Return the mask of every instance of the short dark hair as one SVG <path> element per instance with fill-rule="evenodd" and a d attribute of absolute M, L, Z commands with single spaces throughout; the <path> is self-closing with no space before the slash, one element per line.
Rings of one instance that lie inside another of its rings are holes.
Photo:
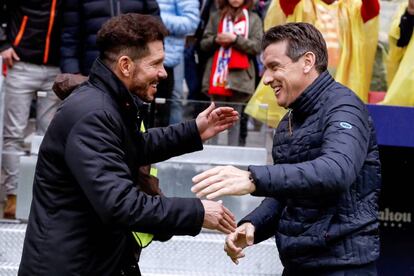
<path fill-rule="evenodd" d="M 103 24 L 97 35 L 97 45 L 100 53 L 100 57 L 104 62 L 111 63 L 116 61 L 117 57 L 121 54 L 127 55 L 135 60 L 144 56 L 149 53 L 148 43 L 155 41 L 163 41 L 164 37 L 168 35 L 168 32 L 161 20 L 156 17 L 149 15 L 145 15 L 134 13 L 127 13 L 112 18 Z"/>
<path fill-rule="evenodd" d="M 316 70 L 320 73 L 324 72 L 327 68 L 328 60 L 327 48 L 326 43 L 320 31 L 310 24 L 300 22 L 302 23 L 289 23 L 273 27 L 266 32 L 262 40 L 262 48 L 263 50 L 271 44 L 283 41 L 288 41 L 286 55 L 295 62 L 308 51 L 314 53 L 316 58 L 315 65 Z"/>

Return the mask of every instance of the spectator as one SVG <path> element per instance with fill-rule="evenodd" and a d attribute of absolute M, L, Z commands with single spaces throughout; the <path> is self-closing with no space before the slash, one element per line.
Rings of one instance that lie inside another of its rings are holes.
<path fill-rule="evenodd" d="M 202 141 L 210 138 L 231 125 L 237 118 L 237 113 L 229 107 L 216 108 L 212 105 L 194 120 L 161 129 L 153 129 L 144 134 L 138 129 L 142 120 L 140 113 L 143 103 L 152 101 L 156 92 L 158 80 L 167 76 L 163 66 L 164 54 L 163 39 L 167 32 L 161 21 L 152 16 L 129 13 L 115 17 L 106 22 L 98 33 L 97 39 L 100 55 L 91 69 L 89 80 L 65 99 L 46 133 L 39 151 L 33 187 L 33 198 L 19 271 L 19 275 L 101 275 L 140 275 L 136 260 L 140 250 L 132 238 L 131 231 L 151 233 L 157 238 L 173 235 L 197 235 L 203 227 L 219 230 L 228 233 L 234 229 L 234 217 L 221 203 L 193 198 L 169 198 L 162 196 L 149 196 L 136 186 L 137 166 L 161 161 L 177 155 L 202 149 Z"/>
<path fill-rule="evenodd" d="M 55 113 L 59 100 L 52 90 L 53 81 L 59 72 L 60 26 L 60 1 L 51 0 L 43 1 L 19 1 L 15 3 L 0 1 L 0 6 L 5 5 L 7 17 L 0 17 L 0 25 L 6 24 L 5 40 L 0 41 L 0 54 L 7 69 L 7 75 L 4 85 L 5 89 L 4 106 L 3 152 L 2 163 L 7 200 L 4 210 L 4 217 L 11 219 L 15 218 L 17 188 L 19 171 L 19 157 L 23 152 L 24 132 L 28 125 L 30 109 L 33 99 L 36 99 L 36 134 L 43 135 Z"/>
<path fill-rule="evenodd" d="M 164 64 L 169 74 L 167 81 L 167 85 L 161 85 L 156 97 L 164 98 L 172 101 L 166 105 L 158 111 L 156 115 L 164 118 L 157 118 L 162 126 L 177 123 L 182 121 L 182 107 L 181 102 L 183 98 L 184 65 L 183 60 L 185 37 L 193 33 L 196 29 L 200 20 L 199 7 L 199 0 L 157 0 L 160 8 L 162 20 L 170 34 L 165 39 L 165 47 L 166 55 Z"/>
<path fill-rule="evenodd" d="M 214 0 L 200 0 L 200 21 L 198 26 L 194 34 L 187 36 L 186 42 L 185 53 L 185 79 L 187 83 L 189 91 L 188 98 L 190 100 L 209 100 L 209 98 L 201 95 L 201 83 L 202 75 L 204 71 L 205 63 L 206 62 L 204 57 L 205 55 L 200 52 L 200 42 L 201 40 L 210 15 L 210 11 L 216 7 L 213 4 Z"/>
<path fill-rule="evenodd" d="M 61 47 L 61 69 L 63 73 L 81 74 L 87 77 L 95 59 L 98 57 L 99 53 L 96 43 L 97 32 L 106 21 L 119 14 L 132 13 L 148 14 L 156 16 L 161 15 L 156 0 L 142 0 L 138 1 L 134 0 L 112 1 L 90 0 L 71 0 L 69 1 L 64 1 L 63 18 L 62 49 Z"/>
<path fill-rule="evenodd" d="M 202 50 L 210 54 L 203 77 L 202 92 L 210 95 L 213 101 L 236 103 L 238 111 L 241 112 L 244 104 L 248 101 L 255 88 L 255 57 L 260 51 L 260 45 L 263 32 L 262 22 L 258 15 L 250 11 L 253 1 L 251 0 L 221 0 L 218 2 L 219 12 L 211 15 L 200 44 Z M 239 145 L 240 125 L 237 125 L 229 130 L 228 141 L 229 145 Z"/>
<path fill-rule="evenodd" d="M 408 0 L 408 3 L 402 4 L 397 15 L 392 24 L 389 36 L 389 41 L 390 47 L 387 64 L 387 80 L 389 87 L 385 97 L 382 103 L 384 104 L 406 106 L 414 106 L 414 95 L 413 91 L 414 87 L 414 81 L 413 77 L 414 73 L 414 65 L 413 61 L 414 57 L 414 40 L 412 35 L 414 26 L 414 0 Z"/>
<path fill-rule="evenodd" d="M 271 28 L 265 34 L 263 41 L 263 58 L 265 69 L 263 80 L 274 91 L 278 104 L 291 110 L 280 123 L 274 135 L 273 154 L 274 165 L 249 166 L 247 171 L 230 166 L 216 167 L 194 177 L 195 186 L 191 189 L 200 197 L 205 196 L 210 199 L 220 196 L 249 194 L 267 197 L 255 210 L 240 221 L 239 226 L 226 240 L 225 250 L 235 263 L 244 255 L 243 248 L 275 236 L 280 258 L 284 267 L 283 275 L 377 275 L 375 262 L 379 256 L 379 242 L 378 197 L 380 189 L 380 162 L 374 127 L 365 105 L 352 91 L 334 80 L 327 70 L 328 56 L 326 44 L 321 34 L 313 25 L 306 23 L 290 23 Z"/>

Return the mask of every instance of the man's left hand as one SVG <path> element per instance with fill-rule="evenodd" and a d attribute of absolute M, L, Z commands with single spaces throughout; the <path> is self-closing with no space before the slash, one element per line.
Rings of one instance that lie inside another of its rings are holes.
<path fill-rule="evenodd" d="M 226 195 L 245 195 L 253 192 L 257 189 L 254 184 L 250 179 L 250 172 L 239 169 L 233 166 L 218 166 L 199 174 L 192 178 L 193 183 L 195 184 L 191 189 L 192 192 L 196 193 L 196 196 L 200 198 L 204 196 L 208 199 L 212 199 Z"/>
<path fill-rule="evenodd" d="M 199 114 L 196 119 L 196 122 L 202 141 L 205 141 L 212 137 L 216 135 L 220 132 L 229 128 L 238 120 L 239 116 L 238 112 L 233 109 L 234 108 L 228 107 L 223 107 L 215 108 L 215 104 L 211 103 L 209 107 Z"/>

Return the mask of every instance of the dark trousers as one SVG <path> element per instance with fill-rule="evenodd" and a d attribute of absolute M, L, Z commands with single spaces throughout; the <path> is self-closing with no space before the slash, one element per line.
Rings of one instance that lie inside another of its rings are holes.
<path fill-rule="evenodd" d="M 346 266 L 330 268 L 326 268 L 304 269 L 293 269 L 295 268 L 284 269 L 282 276 L 304 276 L 302 275 L 311 276 L 377 276 L 377 270 L 375 262 L 359 266 Z"/>

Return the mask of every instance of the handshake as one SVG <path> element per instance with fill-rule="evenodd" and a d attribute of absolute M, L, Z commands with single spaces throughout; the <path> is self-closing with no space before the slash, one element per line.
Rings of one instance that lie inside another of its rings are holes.
<path fill-rule="evenodd" d="M 224 250 L 235 264 L 239 264 L 239 259 L 244 257 L 243 249 L 249 246 L 253 245 L 255 228 L 253 224 L 249 222 L 244 223 L 237 228 L 235 217 L 227 208 L 223 206 L 222 201 L 215 202 L 210 200 L 202 200 L 205 211 L 203 227 L 209 229 L 216 229 L 228 235 L 225 243 Z M 192 180 L 195 185 L 190 189 L 199 197 L 205 197 L 209 199 L 213 199 L 220 196 L 229 195 L 244 195 L 255 191 L 255 186 L 250 176 L 250 172 L 241 170 L 232 166 L 219 166 L 204 172 L 194 177 Z"/>

